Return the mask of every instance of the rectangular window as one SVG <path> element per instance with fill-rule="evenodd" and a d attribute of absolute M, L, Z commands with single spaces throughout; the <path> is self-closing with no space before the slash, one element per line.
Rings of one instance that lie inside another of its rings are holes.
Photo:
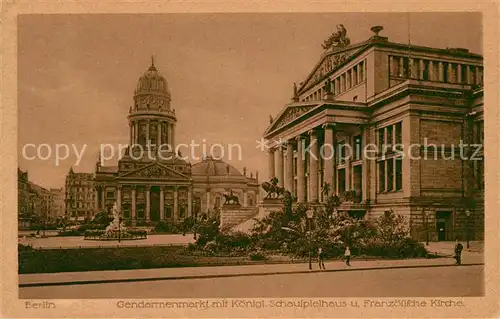
<path fill-rule="evenodd" d="M 402 190 L 402 158 L 397 158 L 395 159 L 396 163 L 396 170 L 395 168 L 396 174 L 396 191 Z"/>
<path fill-rule="evenodd" d="M 347 70 L 347 81 L 346 85 L 347 89 L 350 89 L 351 87 L 351 78 L 352 80 L 351 75 L 352 74 L 350 69 L 348 72 Z"/>
<path fill-rule="evenodd" d="M 353 86 L 357 85 L 358 83 L 358 68 L 359 67 L 355 66 L 353 68 Z"/>
<path fill-rule="evenodd" d="M 402 144 L 402 124 L 403 123 L 399 122 L 395 124 L 395 144 Z"/>
<path fill-rule="evenodd" d="M 468 66 L 464 65 L 459 66 L 461 67 L 461 83 L 468 83 L 468 78 L 467 67 Z"/>
<path fill-rule="evenodd" d="M 340 164 L 344 164 L 346 159 L 346 145 L 345 141 L 340 141 L 338 144 L 339 155 L 338 162 Z"/>
<path fill-rule="evenodd" d="M 393 149 L 392 148 L 393 142 L 393 127 L 392 125 L 387 127 L 387 139 L 386 143 L 387 145 L 386 149 L 389 150 Z"/>
<path fill-rule="evenodd" d="M 386 175 L 385 168 L 385 161 L 380 161 L 379 164 L 379 192 L 384 192 L 385 190 L 385 173 Z"/>
<path fill-rule="evenodd" d="M 443 82 L 447 83 L 449 82 L 448 71 L 447 72 L 448 68 L 448 64 L 447 62 L 443 62 L 442 64 L 443 68 L 442 67 L 443 77 Z"/>
<path fill-rule="evenodd" d="M 360 81 L 363 82 L 364 80 L 364 61 L 361 61 L 359 64 L 358 72 L 359 72 Z"/>
<path fill-rule="evenodd" d="M 387 191 L 393 191 L 394 189 L 394 184 L 393 186 L 394 178 L 394 165 L 393 159 L 389 159 L 387 162 Z"/>
<path fill-rule="evenodd" d="M 381 152 L 383 152 L 385 143 L 385 128 L 382 128 L 378 130 L 378 134 L 379 150 Z"/>

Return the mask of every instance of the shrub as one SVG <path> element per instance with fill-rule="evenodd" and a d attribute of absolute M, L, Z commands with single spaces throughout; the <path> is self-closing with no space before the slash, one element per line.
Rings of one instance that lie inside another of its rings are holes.
<path fill-rule="evenodd" d="M 183 231 L 181 225 L 177 225 L 163 220 L 158 222 L 155 226 L 154 231 L 157 233 L 162 233 L 177 234 Z"/>

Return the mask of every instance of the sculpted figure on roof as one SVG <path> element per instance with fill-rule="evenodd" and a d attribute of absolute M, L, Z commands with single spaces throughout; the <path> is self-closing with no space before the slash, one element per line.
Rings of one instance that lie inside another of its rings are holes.
<path fill-rule="evenodd" d="M 327 50 L 333 47 L 337 47 L 338 48 L 346 46 L 350 44 L 350 40 L 347 36 L 347 31 L 343 25 L 339 24 L 335 27 L 337 27 L 337 31 L 331 34 L 328 39 L 324 41 L 322 45 L 323 49 Z"/>

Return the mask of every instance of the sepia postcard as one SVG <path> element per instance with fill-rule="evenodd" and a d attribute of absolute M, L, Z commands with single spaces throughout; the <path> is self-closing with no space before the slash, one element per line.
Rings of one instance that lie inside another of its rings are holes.
<path fill-rule="evenodd" d="M 78 2 L 4 1 L 2 15 L 2 101 L 1 105 L 2 193 L 2 316 L 7 318 L 242 317 L 396 317 L 497 317 L 499 309 L 498 242 L 498 108 L 498 5 L 494 2 L 285 2 Z"/>

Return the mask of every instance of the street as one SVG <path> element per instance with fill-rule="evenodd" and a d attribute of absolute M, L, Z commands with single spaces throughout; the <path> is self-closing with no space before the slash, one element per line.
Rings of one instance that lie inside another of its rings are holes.
<path fill-rule="evenodd" d="M 441 267 L 388 269 L 296 274 L 285 274 L 261 276 L 247 276 L 223 278 L 165 280 L 158 281 L 58 286 L 20 288 L 20 299 L 121 298 L 225 298 L 288 297 L 435 297 L 443 296 L 454 297 L 482 296 L 484 292 L 484 266 L 458 266 L 456 267 Z"/>

